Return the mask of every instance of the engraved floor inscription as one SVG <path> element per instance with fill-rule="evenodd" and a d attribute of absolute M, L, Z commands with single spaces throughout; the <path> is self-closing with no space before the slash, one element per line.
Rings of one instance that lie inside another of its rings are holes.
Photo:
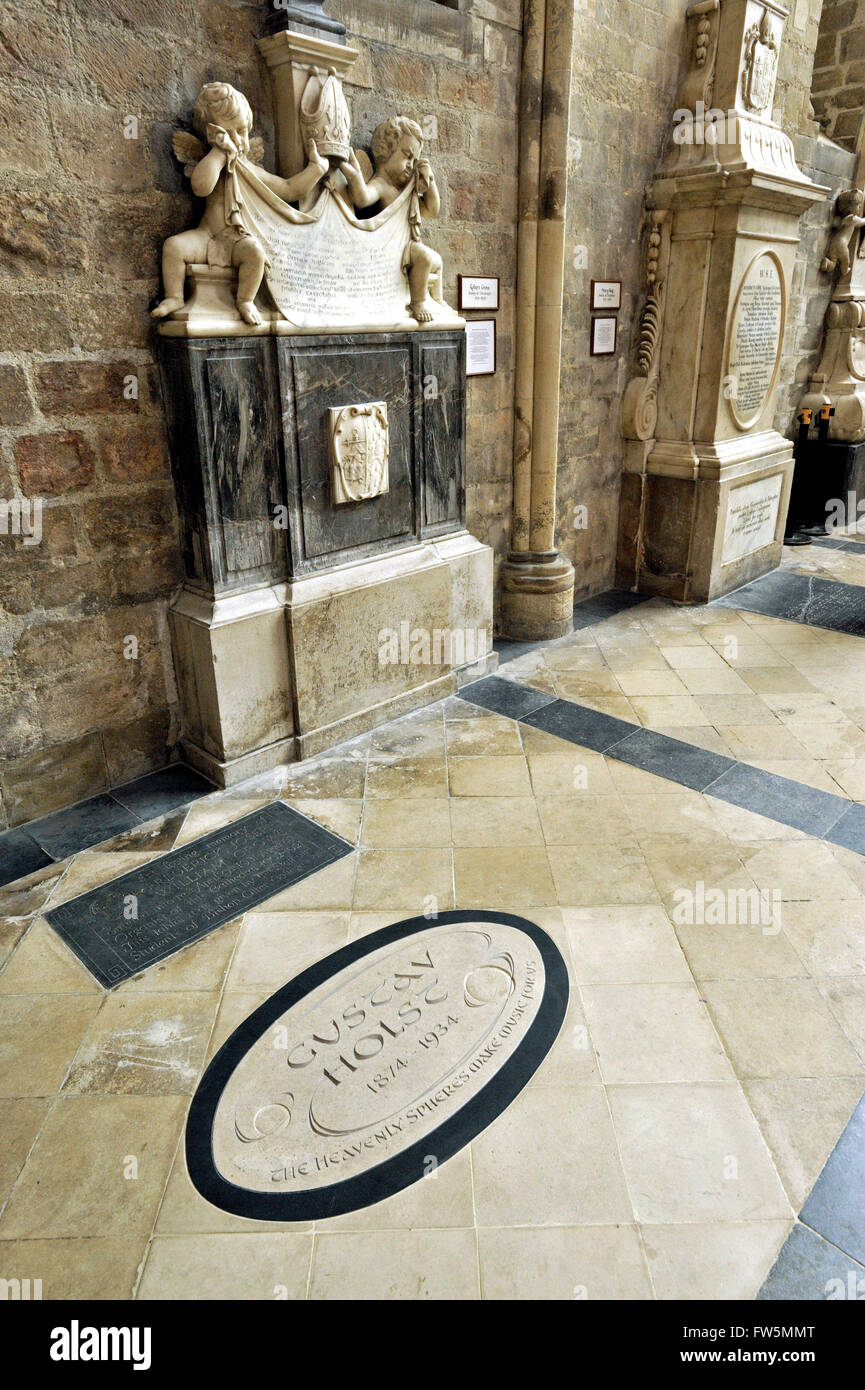
<path fill-rule="evenodd" d="M 352 846 L 279 801 L 47 912 L 47 920 L 102 985 L 113 987 L 352 851 Z"/>

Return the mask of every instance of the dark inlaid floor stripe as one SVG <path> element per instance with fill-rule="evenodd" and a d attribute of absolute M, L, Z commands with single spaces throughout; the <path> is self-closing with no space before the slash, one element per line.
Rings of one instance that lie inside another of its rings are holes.
<path fill-rule="evenodd" d="M 739 761 L 568 700 L 551 697 L 503 677 L 493 676 L 462 687 L 460 698 L 508 716 L 533 727 L 651 773 L 856 852 L 865 855 L 865 806 Z M 526 695 L 535 697 L 535 707 L 526 712 Z"/>
<path fill-rule="evenodd" d="M 279 801 L 259 810 L 63 904 L 45 914 L 47 920 L 101 984 L 109 989 L 170 955 L 354 850 L 353 846 Z"/>
<path fill-rule="evenodd" d="M 745 611 L 860 637 L 865 636 L 865 586 L 853 585 L 788 570 L 776 570 L 715 601 L 714 605 Z"/>
<path fill-rule="evenodd" d="M 842 536 L 817 535 L 813 537 L 813 542 L 821 547 L 828 548 L 850 553 L 859 553 L 865 556 L 865 537 L 858 539 Z"/>
<path fill-rule="evenodd" d="M 843 1132 L 802 1209 L 800 1219 L 784 1246 L 759 1295 L 762 1300 L 861 1300 L 865 1294 L 865 1100 L 863 1096 Z"/>
<path fill-rule="evenodd" d="M 0 834 L 0 887 L 83 850 L 92 848 L 149 820 L 163 815 L 215 790 L 213 784 L 185 764 L 177 763 L 153 773 L 145 775 L 107 792 L 99 794 Z"/>

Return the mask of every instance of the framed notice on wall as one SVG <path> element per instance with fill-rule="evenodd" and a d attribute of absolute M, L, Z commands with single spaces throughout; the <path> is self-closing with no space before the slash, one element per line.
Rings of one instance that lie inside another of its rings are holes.
<path fill-rule="evenodd" d="M 591 285 L 591 311 L 617 311 L 621 309 L 622 303 L 622 281 L 602 281 L 592 280 Z"/>
<path fill-rule="evenodd" d="M 611 316 L 597 316 L 592 319 L 591 334 L 591 356 L 597 356 L 614 355 L 616 351 L 618 320 Z"/>
<path fill-rule="evenodd" d="M 475 310 L 498 311 L 500 304 L 499 288 L 500 280 L 497 276 L 459 275 L 458 276 L 458 310 Z"/>
<path fill-rule="evenodd" d="M 479 376 L 495 374 L 496 369 L 496 325 L 494 319 L 479 319 L 466 322 L 466 376 Z"/>

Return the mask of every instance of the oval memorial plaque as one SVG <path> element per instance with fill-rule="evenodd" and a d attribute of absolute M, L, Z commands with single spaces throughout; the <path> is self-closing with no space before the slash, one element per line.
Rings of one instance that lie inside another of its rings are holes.
<path fill-rule="evenodd" d="M 434 923 L 421 916 L 386 927 L 326 957 L 286 984 L 240 1026 L 212 1060 L 193 1099 L 187 1126 L 186 1153 L 191 1180 L 204 1197 L 226 1211 L 260 1220 L 305 1220 L 337 1215 L 377 1202 L 405 1188 L 467 1144 L 508 1106 L 536 1071 L 560 1031 L 568 999 L 568 973 L 558 949 L 543 930 L 519 917 L 486 910 L 441 913 Z"/>
<path fill-rule="evenodd" d="M 734 382 L 735 392 L 729 399 L 731 414 L 738 429 L 745 432 L 757 423 L 769 402 L 776 381 L 781 356 L 786 308 L 783 269 L 776 255 L 768 250 L 757 255 L 746 270 L 737 298 L 731 326 L 727 372 Z"/>

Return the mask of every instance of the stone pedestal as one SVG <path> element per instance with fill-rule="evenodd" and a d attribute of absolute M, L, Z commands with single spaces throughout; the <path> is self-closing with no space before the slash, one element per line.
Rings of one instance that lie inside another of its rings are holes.
<path fill-rule="evenodd" d="M 769 0 L 704 0 L 687 11 L 693 56 L 670 148 L 652 187 L 646 249 L 646 297 L 635 348 L 636 368 L 625 397 L 624 432 L 628 442 L 620 524 L 619 583 L 686 602 L 707 601 L 740 586 L 779 564 L 793 468 L 793 446 L 773 426 L 790 286 L 802 212 L 827 194 L 798 170 L 789 138 L 770 119 L 786 8 Z"/>
<path fill-rule="evenodd" d="M 491 670 L 492 552 L 465 531 L 465 337 L 461 330 L 443 332 L 160 339 L 162 375 L 187 579 L 169 614 L 183 715 L 182 749 L 190 762 L 224 786 L 281 762 L 312 755 L 405 711 L 455 692 L 461 681 Z M 386 418 L 387 471 L 363 470 L 380 442 L 364 433 Z M 334 444 L 334 422 L 347 412 L 349 446 Z M 358 498 L 342 502 L 346 477 Z"/>

